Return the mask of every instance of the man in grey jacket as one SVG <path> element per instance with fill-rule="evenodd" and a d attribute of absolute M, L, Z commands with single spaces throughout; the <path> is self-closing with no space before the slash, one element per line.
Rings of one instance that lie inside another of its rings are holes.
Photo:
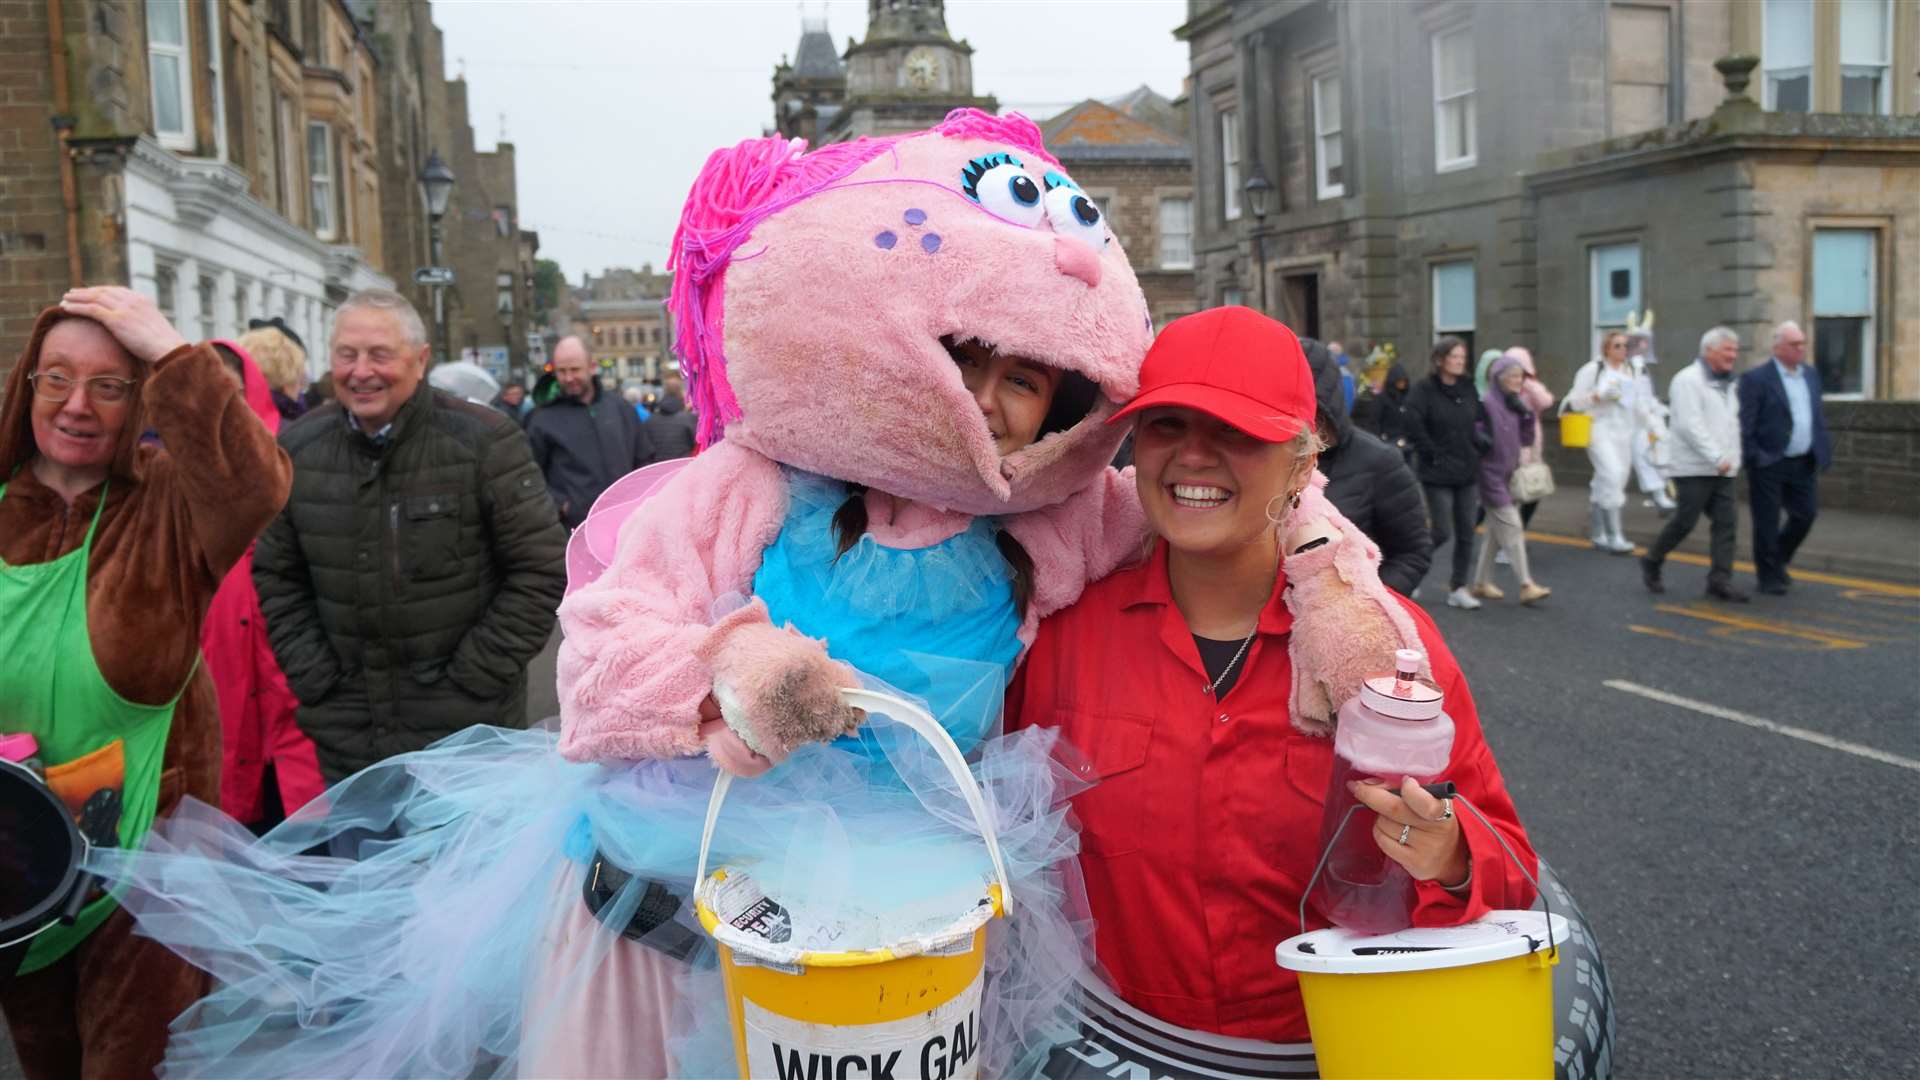
<path fill-rule="evenodd" d="M 1650 593 L 1665 593 L 1662 572 L 1664 558 L 1691 532 L 1703 510 L 1711 523 L 1711 558 L 1706 595 L 1735 604 L 1747 602 L 1750 596 L 1732 584 L 1737 515 L 1733 486 L 1742 461 L 1740 404 L 1733 373 L 1739 350 L 1739 339 L 1731 329 L 1718 325 L 1702 336 L 1699 359 L 1677 373 L 1670 384 L 1669 401 L 1672 442 L 1667 472 L 1677 490 L 1677 507 L 1641 561 L 1643 581 Z"/>
<path fill-rule="evenodd" d="M 296 722 L 313 741 L 328 782 L 478 723 L 524 728 L 526 669 L 549 637 L 564 588 L 564 534 L 519 425 L 491 407 L 462 400 L 423 384 L 429 353 L 422 319 L 403 296 L 383 289 L 350 296 L 335 315 L 330 353 L 336 398 L 283 430 L 278 439 L 295 466 L 291 497 L 257 544 L 253 575 L 274 653 L 300 703 Z"/>

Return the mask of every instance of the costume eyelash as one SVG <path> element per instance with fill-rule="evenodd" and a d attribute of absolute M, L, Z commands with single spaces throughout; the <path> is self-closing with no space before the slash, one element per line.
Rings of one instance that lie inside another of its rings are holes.
<path fill-rule="evenodd" d="M 1050 191 L 1058 187 L 1066 187 L 1076 191 L 1080 190 L 1077 184 L 1063 174 L 1052 171 L 1045 172 L 1043 180 L 1046 190 Z"/>
<path fill-rule="evenodd" d="M 987 171 L 1001 164 L 1011 164 L 1017 167 L 1024 167 L 1020 160 L 1005 152 L 994 152 L 974 158 L 962 169 L 963 192 L 971 199 L 978 202 L 977 184 Z"/>

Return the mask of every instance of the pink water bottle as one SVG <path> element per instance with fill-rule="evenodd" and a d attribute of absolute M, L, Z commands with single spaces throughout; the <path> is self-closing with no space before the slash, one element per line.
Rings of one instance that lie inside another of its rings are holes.
<path fill-rule="evenodd" d="M 1359 695 L 1340 708 L 1334 739 L 1334 760 L 1325 802 L 1318 851 L 1333 850 L 1313 896 L 1314 905 L 1336 925 L 1365 934 L 1390 933 L 1410 926 L 1415 902 L 1414 883 L 1407 871 L 1382 852 L 1373 835 L 1374 813 L 1359 802 L 1347 788 L 1348 782 L 1377 778 L 1397 791 L 1407 775 L 1424 784 L 1440 777 L 1447 768 L 1453 743 L 1453 722 L 1442 710 L 1442 693 L 1417 677 L 1423 653 L 1406 648 L 1395 653 L 1396 674 L 1366 679 Z"/>

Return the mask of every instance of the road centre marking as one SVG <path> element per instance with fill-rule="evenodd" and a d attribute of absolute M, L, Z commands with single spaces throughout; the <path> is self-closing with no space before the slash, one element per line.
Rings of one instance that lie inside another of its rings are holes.
<path fill-rule="evenodd" d="M 1855 638 L 1845 637 L 1808 627 L 1761 618 L 1735 615 L 1703 604 L 1684 605 L 1661 603 L 1655 605 L 1655 611 L 1702 620 L 1740 629 L 1795 638 L 1813 642 L 1830 649 L 1854 649 L 1866 647 L 1867 642 Z"/>
<path fill-rule="evenodd" d="M 1920 761 L 1795 726 L 1782 724 L 1735 710 L 1672 694 L 1624 680 L 1610 679 L 1603 682 L 1606 687 L 1769 732 L 1914 771 L 1920 772 Z"/>
<path fill-rule="evenodd" d="M 1810 582 L 1866 591 L 1880 595 L 1910 599 L 1920 599 L 1920 587 L 1911 586 L 1873 579 L 1803 570 L 1796 568 L 1792 572 L 1793 580 Z M 1528 540 L 1568 547 L 1589 548 L 1593 545 L 1589 538 L 1530 531 L 1525 534 Z M 1667 556 L 1667 561 L 1708 568 L 1712 564 L 1707 556 L 1675 551 Z M 1752 574 L 1754 570 L 1753 563 L 1737 559 L 1733 566 L 1737 572 Z M 1647 549 L 1643 546 L 1635 546 L 1634 555 L 1644 555 Z"/>
<path fill-rule="evenodd" d="M 1627 628 L 1634 632 L 1687 644 L 1719 649 L 1727 647 L 1722 643 L 1689 636 L 1675 631 L 1637 624 L 1629 624 Z"/>

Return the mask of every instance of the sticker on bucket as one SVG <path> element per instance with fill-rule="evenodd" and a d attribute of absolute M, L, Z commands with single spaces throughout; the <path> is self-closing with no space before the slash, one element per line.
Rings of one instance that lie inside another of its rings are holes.
<path fill-rule="evenodd" d="M 781 1080 L 975 1080 L 979 1074 L 980 1049 L 979 1012 L 984 970 L 966 987 L 941 1006 L 900 1020 L 868 1025 L 826 1025 L 795 1020 L 773 1013 L 747 998 L 742 1001 L 748 1076 Z"/>
<path fill-rule="evenodd" d="M 751 878 L 743 874 L 734 874 L 720 882 L 713 894 L 714 907 L 720 919 L 736 929 L 776 944 L 786 943 L 792 936 L 792 923 L 790 915 L 781 905 L 769 898 Z"/>

